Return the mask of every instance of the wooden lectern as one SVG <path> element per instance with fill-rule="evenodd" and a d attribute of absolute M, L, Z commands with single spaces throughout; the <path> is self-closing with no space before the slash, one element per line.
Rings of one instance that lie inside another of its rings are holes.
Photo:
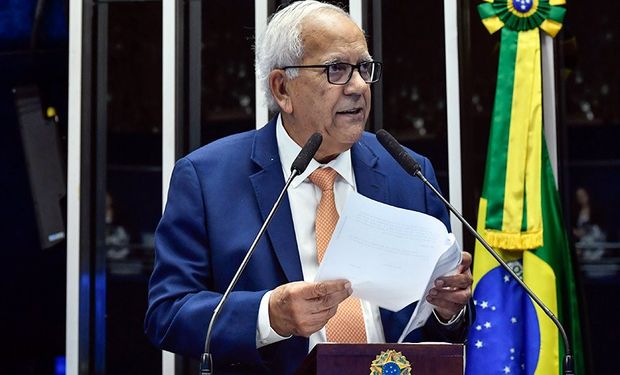
<path fill-rule="evenodd" d="M 318 344 L 308 355 L 296 373 L 298 375 L 365 374 L 370 374 L 372 364 L 380 354 L 393 350 L 402 354 L 411 365 L 411 375 L 428 375 L 432 374 L 447 375 L 457 374 L 462 375 L 464 371 L 464 344 L 449 344 L 435 343 L 433 344 Z"/>

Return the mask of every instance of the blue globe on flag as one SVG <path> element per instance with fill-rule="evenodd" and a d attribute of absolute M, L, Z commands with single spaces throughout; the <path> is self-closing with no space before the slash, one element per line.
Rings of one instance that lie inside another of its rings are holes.
<path fill-rule="evenodd" d="M 476 319 L 470 330 L 467 348 L 467 375 L 490 374 L 514 374 L 527 375 L 534 374 L 538 363 L 540 346 L 540 335 L 538 319 L 533 303 L 517 282 L 504 270 L 500 267 L 496 267 L 483 276 L 476 287 L 474 295 L 474 303 L 476 307 Z"/>

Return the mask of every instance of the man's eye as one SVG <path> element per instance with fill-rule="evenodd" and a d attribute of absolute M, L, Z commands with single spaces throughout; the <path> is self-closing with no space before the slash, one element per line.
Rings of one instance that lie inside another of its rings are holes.
<path fill-rule="evenodd" d="M 330 65 L 329 66 L 329 72 L 332 73 L 341 73 L 346 71 L 347 69 L 347 65 L 345 64 L 332 64 Z"/>
<path fill-rule="evenodd" d="M 370 62 L 362 62 L 364 63 L 360 63 L 359 68 L 360 73 L 367 73 L 369 70 L 372 63 Z"/>

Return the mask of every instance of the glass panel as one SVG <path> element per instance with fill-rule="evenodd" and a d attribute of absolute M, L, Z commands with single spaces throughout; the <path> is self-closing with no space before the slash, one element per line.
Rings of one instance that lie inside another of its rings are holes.
<path fill-rule="evenodd" d="M 238 3 L 225 1 L 202 1 L 202 21 L 201 28 L 203 44 L 202 55 L 202 90 L 204 96 L 202 102 L 202 143 L 204 144 L 227 135 L 253 129 L 255 128 L 255 86 L 254 63 L 254 2 L 246 1 L 241 10 Z"/>
<path fill-rule="evenodd" d="M 593 4 L 585 2 L 571 2 L 567 4 L 568 12 L 563 33 L 559 37 L 560 52 L 559 56 L 561 96 L 564 100 L 562 108 L 566 161 L 564 173 L 564 200 L 569 219 L 568 225 L 571 231 L 582 276 L 582 285 L 588 309 L 586 330 L 590 333 L 592 373 L 612 373 L 615 367 L 613 343 L 617 341 L 617 334 L 605 324 L 609 311 L 620 309 L 620 303 L 609 295 L 617 295 L 620 288 L 620 215 L 618 211 L 620 199 L 616 189 L 620 184 L 620 155 L 617 144 L 620 137 L 620 73 L 614 63 L 620 44 L 620 24 L 614 16 L 620 11 L 620 5 L 617 1 L 607 0 Z"/>
<path fill-rule="evenodd" d="M 105 103 L 107 116 L 107 178 L 105 224 L 105 258 L 107 269 L 105 289 L 106 299 L 106 373 L 113 374 L 161 373 L 161 352 L 151 345 L 143 332 L 143 322 L 147 299 L 147 286 L 153 263 L 153 234 L 161 213 L 161 98 L 162 94 L 161 37 L 161 2 L 128 2 L 100 5 L 100 11 L 105 12 L 104 7 L 109 9 L 108 28 L 99 37 L 107 37 L 107 56 L 99 56 L 99 62 L 107 61 L 107 91 L 105 96 L 96 99 Z"/>
<path fill-rule="evenodd" d="M 417 1 L 399 2 L 383 1 L 382 6 L 382 20 L 384 73 L 382 78 L 384 84 L 383 127 L 397 138 L 402 144 L 427 157 L 432 161 L 441 188 L 444 194 L 448 195 L 448 173 L 445 68 L 443 6 L 438 2 L 421 2 Z"/>

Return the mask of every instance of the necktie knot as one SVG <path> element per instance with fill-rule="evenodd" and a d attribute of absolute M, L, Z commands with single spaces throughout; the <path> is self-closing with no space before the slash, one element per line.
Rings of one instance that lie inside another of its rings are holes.
<path fill-rule="evenodd" d="M 318 168 L 313 172 L 309 176 L 310 181 L 314 183 L 317 186 L 323 191 L 333 190 L 334 182 L 338 173 L 333 169 L 329 167 L 324 168 Z"/>

